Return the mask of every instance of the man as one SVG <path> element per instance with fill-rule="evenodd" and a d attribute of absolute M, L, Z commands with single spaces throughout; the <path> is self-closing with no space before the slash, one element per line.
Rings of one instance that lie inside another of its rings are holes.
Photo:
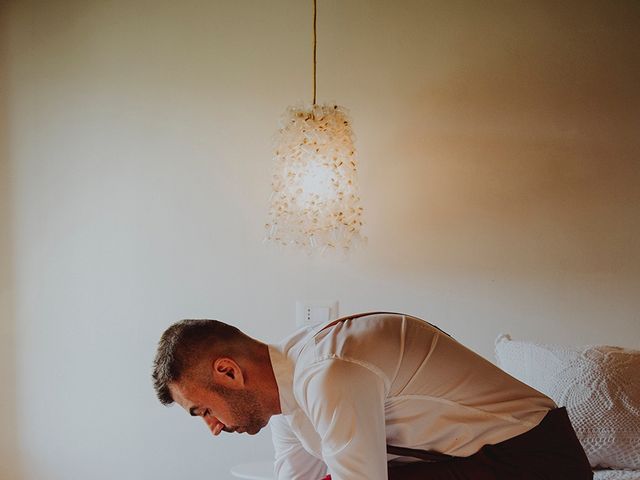
<path fill-rule="evenodd" d="M 161 337 L 154 365 L 154 386 L 162 404 L 178 403 L 193 416 L 201 416 L 215 436 L 223 431 L 255 434 L 270 421 L 276 454 L 275 470 L 278 480 L 318 480 L 328 473 L 333 480 L 440 479 L 506 480 L 533 479 L 583 480 L 593 478 L 589 465 L 565 412 L 543 394 L 521 383 L 435 327 L 413 316 L 391 313 L 367 313 L 343 318 L 329 324 L 301 329 L 277 345 L 268 345 L 248 337 L 236 328 L 213 320 L 186 320 L 170 326 Z"/>

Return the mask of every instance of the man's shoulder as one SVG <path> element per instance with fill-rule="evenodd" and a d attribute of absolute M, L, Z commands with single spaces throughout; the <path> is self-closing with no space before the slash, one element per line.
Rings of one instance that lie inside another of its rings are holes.
<path fill-rule="evenodd" d="M 344 318 L 339 321 L 315 327 L 310 335 L 301 338 L 297 348 L 297 357 L 295 361 L 295 378 L 299 379 L 311 373 L 318 373 L 337 368 L 335 363 L 347 362 L 361 365 L 371 370 L 379 372 L 385 372 L 391 364 L 396 365 L 403 348 L 402 343 L 403 332 L 408 322 L 418 321 L 423 322 L 403 314 L 391 313 L 376 313 L 367 314 Z"/>
<path fill-rule="evenodd" d="M 404 350 L 405 336 L 429 337 L 442 332 L 432 325 L 416 317 L 406 314 L 390 312 L 373 312 L 348 316 L 329 323 L 308 326 L 298 330 L 284 340 L 282 344 L 283 349 L 294 364 L 294 377 L 300 378 L 313 365 L 315 371 L 330 367 L 330 361 L 343 360 L 354 362 L 382 371 L 388 370 L 391 365 L 397 365 L 398 358 Z"/>

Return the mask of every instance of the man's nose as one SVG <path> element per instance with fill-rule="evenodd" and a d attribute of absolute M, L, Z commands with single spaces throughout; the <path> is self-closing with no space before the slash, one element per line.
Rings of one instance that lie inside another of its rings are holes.
<path fill-rule="evenodd" d="M 217 418 L 211 415 L 207 415 L 202 417 L 205 422 L 209 427 L 210 428 L 214 427 L 219 421 Z"/>
<path fill-rule="evenodd" d="M 211 432 L 215 435 L 219 434 L 221 430 L 224 426 L 216 417 L 210 416 L 208 416 L 203 418 Z"/>

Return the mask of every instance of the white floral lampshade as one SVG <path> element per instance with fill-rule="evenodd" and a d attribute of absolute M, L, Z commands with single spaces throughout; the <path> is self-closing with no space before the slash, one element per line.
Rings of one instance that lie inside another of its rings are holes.
<path fill-rule="evenodd" d="M 283 116 L 274 151 L 275 167 L 272 182 L 272 192 L 266 230 L 266 240 L 281 244 L 301 247 L 310 252 L 318 250 L 337 249 L 346 250 L 365 239 L 361 234 L 363 208 L 360 203 L 357 180 L 357 161 L 350 121 L 345 110 L 338 105 L 316 105 L 309 108 L 289 107 Z"/>

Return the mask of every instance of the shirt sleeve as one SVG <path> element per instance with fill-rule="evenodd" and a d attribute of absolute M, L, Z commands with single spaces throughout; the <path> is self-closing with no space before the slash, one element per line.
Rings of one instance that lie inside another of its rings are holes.
<path fill-rule="evenodd" d="M 333 480 L 388 480 L 387 465 L 384 405 L 385 389 L 383 378 L 365 366 L 343 359 L 328 359 L 308 367 L 295 390 L 299 403 L 307 415 L 321 439 L 323 457 Z"/>
<path fill-rule="evenodd" d="M 326 465 L 319 459 L 310 454 L 304 449 L 299 440 L 290 427 L 287 421 L 283 415 L 278 415 L 271 418 L 269 425 L 270 425 L 275 452 L 274 472 L 276 480 L 319 480 L 326 475 L 327 469 Z"/>

